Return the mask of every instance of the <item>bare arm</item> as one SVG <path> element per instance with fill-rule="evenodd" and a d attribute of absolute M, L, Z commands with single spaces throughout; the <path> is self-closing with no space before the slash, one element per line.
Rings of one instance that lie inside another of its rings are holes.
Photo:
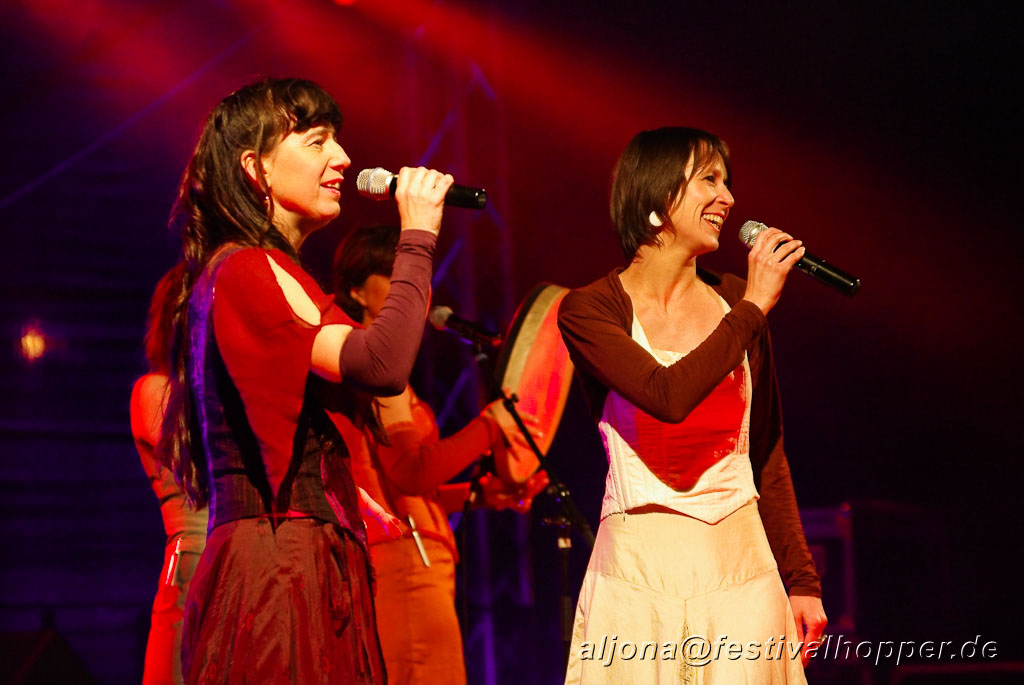
<path fill-rule="evenodd" d="M 159 441 L 160 431 L 167 400 L 168 379 L 164 374 L 149 373 L 137 380 L 133 388 L 130 403 L 130 418 L 132 435 L 141 452 L 144 448 L 151 456 L 155 446 Z"/>
<path fill-rule="evenodd" d="M 417 424 L 413 418 L 412 393 L 408 390 L 398 397 L 378 400 L 381 420 L 391 445 L 379 445 L 378 455 L 382 469 L 403 494 L 416 496 L 429 491 L 453 477 L 498 443 L 503 444 L 502 434 L 496 420 L 486 410 L 456 434 L 443 439 L 423 439 L 423 426 Z"/>

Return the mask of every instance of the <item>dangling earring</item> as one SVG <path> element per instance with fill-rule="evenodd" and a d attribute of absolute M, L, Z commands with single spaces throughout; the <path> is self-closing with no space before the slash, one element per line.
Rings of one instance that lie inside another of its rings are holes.
<path fill-rule="evenodd" d="M 651 211 L 648 219 L 650 224 L 655 227 L 659 227 L 663 225 L 663 223 L 661 219 L 658 215 L 656 211 Z"/>

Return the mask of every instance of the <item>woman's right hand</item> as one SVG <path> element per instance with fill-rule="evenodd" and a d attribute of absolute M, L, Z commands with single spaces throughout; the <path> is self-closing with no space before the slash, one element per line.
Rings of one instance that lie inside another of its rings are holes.
<path fill-rule="evenodd" d="M 531 507 L 533 498 L 548 486 L 549 478 L 545 471 L 538 471 L 525 482 L 519 485 L 510 485 L 502 481 L 500 477 L 493 474 L 484 474 L 480 480 L 485 505 L 495 510 L 512 509 L 518 513 L 526 513 Z"/>
<path fill-rule="evenodd" d="M 804 255 L 806 251 L 801 241 L 794 240 L 792 236 L 776 228 L 770 228 L 758 234 L 748 256 L 748 273 L 746 290 L 743 299 L 753 302 L 766 314 L 772 309 L 779 299 L 786 278 L 793 267 Z"/>
<path fill-rule="evenodd" d="M 402 230 L 413 229 L 426 230 L 435 234 L 439 233 L 446 193 L 454 181 L 452 176 L 422 167 L 412 168 L 403 166 L 399 172 L 395 195 L 401 220 Z"/>

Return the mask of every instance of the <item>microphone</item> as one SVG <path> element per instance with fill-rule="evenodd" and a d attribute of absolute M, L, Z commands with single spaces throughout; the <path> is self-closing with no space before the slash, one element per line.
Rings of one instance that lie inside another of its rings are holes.
<path fill-rule="evenodd" d="M 384 200 L 393 196 L 397 185 L 397 175 L 379 167 L 371 169 L 365 169 L 359 172 L 356 181 L 357 191 L 364 196 L 379 200 Z M 444 201 L 445 205 L 474 209 L 482 209 L 486 206 L 487 198 L 485 189 L 465 186 L 455 184 L 450 187 L 446 194 Z"/>
<path fill-rule="evenodd" d="M 455 314 L 449 306 L 435 306 L 430 311 L 428 318 L 429 322 L 438 330 L 446 329 L 453 332 L 468 342 L 488 348 L 498 348 L 502 342 L 502 337 L 488 330 L 479 324 L 462 318 Z"/>
<path fill-rule="evenodd" d="M 805 251 L 804 257 L 795 264 L 795 268 L 808 275 L 848 296 L 856 294 L 860 287 L 860 279 L 849 274 L 831 265 L 824 260 Z M 741 228 L 739 234 L 740 240 L 748 246 L 752 247 L 757 235 L 768 229 L 766 225 L 757 221 L 750 220 L 745 222 Z"/>

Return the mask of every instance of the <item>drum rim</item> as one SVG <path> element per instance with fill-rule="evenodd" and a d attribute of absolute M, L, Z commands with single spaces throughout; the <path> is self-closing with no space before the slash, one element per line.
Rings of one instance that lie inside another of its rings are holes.
<path fill-rule="evenodd" d="M 541 282 L 534 287 L 523 300 L 516 312 L 511 325 L 506 335 L 494 368 L 494 379 L 500 388 L 512 356 L 513 344 L 517 339 L 526 319 L 526 315 L 543 292 L 552 287 L 563 289 L 565 288 L 549 282 Z"/>

